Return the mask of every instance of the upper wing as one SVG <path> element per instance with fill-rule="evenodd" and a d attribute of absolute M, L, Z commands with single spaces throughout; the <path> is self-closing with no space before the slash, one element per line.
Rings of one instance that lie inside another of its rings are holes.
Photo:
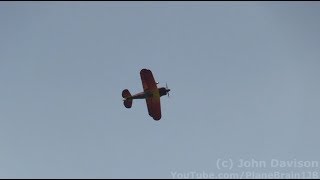
<path fill-rule="evenodd" d="M 147 91 L 152 94 L 152 96 L 147 98 L 146 99 L 147 106 L 149 115 L 155 120 L 160 120 L 161 118 L 161 112 L 160 97 L 159 93 L 155 80 L 151 71 L 147 69 L 142 69 L 140 72 L 140 74 L 144 91 L 146 92 Z"/>
<path fill-rule="evenodd" d="M 147 69 L 142 69 L 140 72 L 140 74 L 141 78 L 144 91 L 151 90 L 153 91 L 157 89 L 156 83 L 154 79 L 153 75 L 151 71 Z"/>

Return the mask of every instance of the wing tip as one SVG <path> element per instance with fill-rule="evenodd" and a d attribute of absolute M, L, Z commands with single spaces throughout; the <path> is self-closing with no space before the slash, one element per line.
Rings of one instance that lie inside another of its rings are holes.
<path fill-rule="evenodd" d="M 156 121 L 159 121 L 161 118 L 161 116 L 158 117 L 154 116 L 153 115 L 153 119 Z"/>
<path fill-rule="evenodd" d="M 149 71 L 151 70 L 144 68 L 142 69 L 141 69 L 140 73 L 150 72 Z"/>

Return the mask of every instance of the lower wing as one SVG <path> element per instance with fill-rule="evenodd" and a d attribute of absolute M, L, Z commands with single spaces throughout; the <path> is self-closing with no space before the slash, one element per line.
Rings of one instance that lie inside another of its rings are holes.
<path fill-rule="evenodd" d="M 151 98 L 146 98 L 146 101 L 149 115 L 155 120 L 160 120 L 161 118 L 161 112 L 160 97 L 149 97 Z"/>

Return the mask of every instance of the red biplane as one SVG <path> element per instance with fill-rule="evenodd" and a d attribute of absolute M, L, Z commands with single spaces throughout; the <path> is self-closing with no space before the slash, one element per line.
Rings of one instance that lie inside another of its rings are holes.
<path fill-rule="evenodd" d="M 128 89 L 123 90 L 122 92 L 123 102 L 125 107 L 127 108 L 131 108 L 133 99 L 146 99 L 146 102 L 148 110 L 149 115 L 155 120 L 157 121 L 161 119 L 161 114 L 160 97 L 168 94 L 168 98 L 170 89 L 168 89 L 167 85 L 164 87 L 158 88 L 157 86 L 158 82 L 156 82 L 151 71 L 147 69 L 142 69 L 140 72 L 143 88 L 144 91 L 140 93 L 134 94 L 136 95 L 131 95 Z"/>

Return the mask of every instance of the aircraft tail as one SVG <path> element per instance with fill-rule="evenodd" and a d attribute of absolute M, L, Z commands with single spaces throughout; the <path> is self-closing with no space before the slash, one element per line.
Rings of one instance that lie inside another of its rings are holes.
<path fill-rule="evenodd" d="M 123 103 L 126 108 L 131 108 L 132 106 L 132 99 L 128 99 L 126 98 L 131 97 L 131 94 L 128 89 L 124 89 L 122 92 L 122 97 L 125 98 Z"/>

